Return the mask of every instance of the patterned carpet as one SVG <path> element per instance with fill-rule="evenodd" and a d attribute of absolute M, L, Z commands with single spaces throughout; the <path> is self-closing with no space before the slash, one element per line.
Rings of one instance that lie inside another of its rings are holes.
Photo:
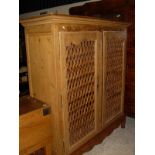
<path fill-rule="evenodd" d="M 125 129 L 120 128 L 120 127 L 114 130 L 111 135 L 109 135 L 106 139 L 105 138 L 101 144 L 97 145 L 90 151 L 83 154 L 84 155 L 134 155 L 135 153 L 135 119 L 127 117 L 126 121 L 126 125 Z"/>

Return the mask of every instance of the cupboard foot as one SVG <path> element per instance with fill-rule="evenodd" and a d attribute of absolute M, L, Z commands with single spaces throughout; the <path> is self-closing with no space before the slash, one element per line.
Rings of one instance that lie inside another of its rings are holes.
<path fill-rule="evenodd" d="M 126 121 L 125 117 L 121 124 L 121 128 L 125 128 Z"/>

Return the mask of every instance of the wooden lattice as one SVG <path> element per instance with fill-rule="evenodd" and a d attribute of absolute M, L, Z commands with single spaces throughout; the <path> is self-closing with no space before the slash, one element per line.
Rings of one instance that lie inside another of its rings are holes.
<path fill-rule="evenodd" d="M 93 41 L 89 41 L 83 40 L 80 44 L 76 44 L 78 45 L 72 43 L 68 46 L 66 46 L 66 52 L 67 58 L 66 56 L 67 76 L 67 92 L 68 110 L 69 114 L 68 118 L 69 126 L 69 141 L 71 146 L 80 140 L 85 136 L 91 132 L 95 127 L 95 109 L 94 105 L 95 99 L 95 70 L 94 66 L 95 42 Z"/>
<path fill-rule="evenodd" d="M 106 114 L 106 120 L 108 121 L 115 117 L 117 114 L 121 112 L 121 105 L 122 87 L 122 81 L 123 63 L 123 40 L 118 38 L 107 38 L 106 55 L 106 65 L 105 84 L 105 99 L 106 111 L 105 116 Z"/>

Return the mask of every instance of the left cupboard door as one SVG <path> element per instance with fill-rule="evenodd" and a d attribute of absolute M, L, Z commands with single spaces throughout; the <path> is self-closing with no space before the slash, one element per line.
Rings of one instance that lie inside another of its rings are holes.
<path fill-rule="evenodd" d="M 97 31 L 82 31 L 78 32 L 59 32 L 60 48 L 60 54 L 61 72 L 62 76 L 61 81 L 62 98 L 63 106 L 63 116 L 64 138 L 65 150 L 67 155 L 72 152 L 86 142 L 96 134 L 99 130 L 101 126 L 101 95 L 100 97 L 101 89 L 101 81 L 102 77 L 101 72 L 102 72 L 101 68 L 102 60 L 102 33 Z"/>

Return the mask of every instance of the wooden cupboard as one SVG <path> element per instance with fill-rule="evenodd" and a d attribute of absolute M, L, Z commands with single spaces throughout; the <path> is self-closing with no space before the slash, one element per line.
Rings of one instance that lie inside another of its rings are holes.
<path fill-rule="evenodd" d="M 128 23 L 115 22 L 91 18 L 62 15 L 53 15 L 49 14 L 49 15 L 20 20 L 21 24 L 25 27 L 25 34 L 27 54 L 30 95 L 31 96 L 51 105 L 52 135 L 52 155 L 65 155 L 74 154 L 87 143 L 100 133 L 108 129 L 108 127 L 116 122 L 118 122 L 124 126 L 125 117 L 124 114 L 124 92 L 126 45 L 127 31 Z"/>

